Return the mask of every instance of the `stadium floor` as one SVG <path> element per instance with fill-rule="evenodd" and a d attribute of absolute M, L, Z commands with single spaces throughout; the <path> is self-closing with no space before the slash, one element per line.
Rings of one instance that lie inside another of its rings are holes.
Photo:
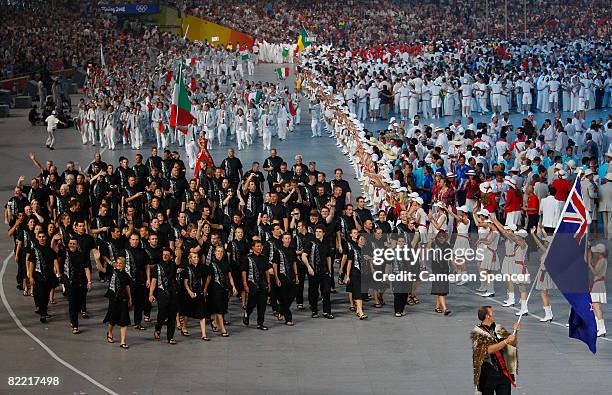
<path fill-rule="evenodd" d="M 359 321 L 349 312 L 343 287 L 331 298 L 335 320 L 311 319 L 308 312 L 294 312 L 295 327 L 291 328 L 276 322 L 269 309 L 265 320 L 270 330 L 264 333 L 241 324 L 239 306 L 233 298 L 230 308 L 231 337 L 227 339 L 214 334 L 211 342 L 201 342 L 192 321 L 190 339 L 177 335 L 178 346 L 153 341 L 151 328 L 144 332 L 128 331 L 128 342 L 132 347 L 126 351 L 105 342 L 105 327 L 101 322 L 105 313 L 104 285 L 97 282 L 88 297 L 91 319 L 81 321 L 82 334 L 75 336 L 70 333 L 66 300 L 58 294 L 58 304 L 51 306 L 52 319 L 43 326 L 34 313 L 32 300 L 19 295 L 14 283 L 16 268 L 11 256 L 12 242 L 3 231 L 0 237 L 0 298 L 0 348 L 4 357 L 0 361 L 0 393 L 123 394 L 172 394 L 185 393 L 227 394 L 271 393 L 322 394 L 473 394 L 470 330 L 476 322 L 476 308 L 484 303 L 491 303 L 496 309 L 498 323 L 510 328 L 516 318 L 513 310 L 498 305 L 505 295 L 498 283 L 496 299 L 487 301 L 471 292 L 474 287 L 452 287 L 448 302 L 453 315 L 445 317 L 433 312 L 433 300 L 426 283 L 420 287 L 421 305 L 408 307 L 406 316 L 398 319 L 393 316 L 391 295 L 387 295 L 387 305 L 378 310 L 366 305 L 369 320 Z M 583 343 L 568 338 L 564 322 L 569 310 L 559 295 L 554 293 L 552 301 L 556 322 L 543 324 L 534 316 L 524 317 L 520 340 L 520 367 L 517 394 L 607 394 L 612 383 L 612 342 L 608 339 L 598 340 L 598 352 L 593 356 Z M 6 202 L 19 175 L 31 176 L 36 171 L 27 158 L 27 152 L 35 152 L 40 161 L 52 158 L 61 168 L 66 160 L 73 160 L 85 167 L 92 158 L 93 148 L 82 146 L 74 130 L 59 130 L 55 152 L 44 149 L 45 128 L 28 126 L 26 111 L 13 110 L 11 118 L 0 119 L 2 171 L 0 175 L 0 200 Z M 303 124 L 283 142 L 273 141 L 280 155 L 291 163 L 295 154 L 301 153 L 306 161 L 315 160 L 319 169 L 330 173 L 334 167 L 343 167 L 355 193 L 359 190 L 349 164 L 330 138 L 311 139 L 307 110 L 303 107 Z M 8 386 L 8 379 L 15 376 L 58 376 L 61 383 L 56 387 Z M 262 161 L 267 156 L 259 141 L 255 146 L 237 153 L 246 167 L 254 160 Z M 120 146 L 116 152 L 103 152 L 103 159 L 115 163 L 121 154 L 132 158 L 135 152 Z M 258 68 L 258 79 L 274 79 L 273 66 L 263 65 Z M 533 314 L 542 315 L 539 296 L 535 293 L 529 306 Z M 213 148 L 212 153 L 217 162 L 224 158 L 226 149 Z M 612 309 L 605 305 L 604 312 L 611 328 Z M 589 116 L 606 116 L 600 112 Z M 540 122 L 546 116 L 536 115 Z"/>

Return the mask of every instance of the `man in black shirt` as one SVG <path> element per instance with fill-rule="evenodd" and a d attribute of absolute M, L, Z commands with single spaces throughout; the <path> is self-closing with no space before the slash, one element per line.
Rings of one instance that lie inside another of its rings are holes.
<path fill-rule="evenodd" d="M 162 261 L 153 267 L 151 275 L 151 282 L 149 292 L 149 302 L 158 301 L 158 312 L 157 321 L 155 327 L 154 338 L 159 341 L 161 334 L 161 329 L 163 325 L 167 325 L 167 342 L 172 345 L 176 344 L 174 337 L 176 326 L 176 316 L 178 309 L 178 291 L 177 272 L 182 270 L 178 269 L 178 262 L 173 261 L 172 251 L 168 248 L 164 248 L 162 254 Z M 177 243 L 176 248 L 182 248 L 182 243 Z"/>
<path fill-rule="evenodd" d="M 158 157 L 158 152 L 156 147 L 151 148 L 151 156 L 147 159 L 146 164 L 149 168 L 150 173 L 154 167 L 158 171 L 162 170 L 162 159 L 159 155 Z"/>
<path fill-rule="evenodd" d="M 253 181 L 257 187 L 258 191 L 264 191 L 264 183 L 265 179 L 263 173 L 259 170 L 260 166 L 259 162 L 253 162 L 251 170 L 247 171 L 244 175 L 243 180 L 246 183 Z"/>
<path fill-rule="evenodd" d="M 283 159 L 277 155 L 277 151 L 274 147 L 270 151 L 271 155 L 267 158 L 265 160 L 263 164 L 263 168 L 267 173 L 267 179 L 269 187 L 269 191 L 273 189 L 273 183 L 277 181 L 276 175 L 280 170 L 281 163 L 283 163 Z"/>
<path fill-rule="evenodd" d="M 264 322 L 268 293 L 270 289 L 270 278 L 269 271 L 270 265 L 268 260 L 262 253 L 263 249 L 263 245 L 261 241 L 257 240 L 252 243 L 252 252 L 244 260 L 242 266 L 242 277 L 243 287 L 247 295 L 247 304 L 243 319 L 243 324 L 249 326 L 249 318 L 255 307 L 257 307 L 257 328 L 261 330 L 267 330 L 268 328 L 264 326 Z"/>
<path fill-rule="evenodd" d="M 60 267 L 62 274 L 61 280 L 64 287 L 66 296 L 68 300 L 68 306 L 70 321 L 72 328 L 72 334 L 80 334 L 78 316 L 82 305 L 83 305 L 87 290 L 91 289 L 91 270 L 89 261 L 79 249 L 78 245 L 78 241 L 76 237 L 70 237 L 67 248 L 62 255 L 62 266 Z"/>
<path fill-rule="evenodd" d="M 275 192 L 271 192 L 269 195 L 269 202 L 264 204 L 263 210 L 267 213 L 271 221 L 278 220 L 281 224 L 283 230 L 288 230 L 288 220 L 285 206 L 278 202 L 278 194 Z"/>
<path fill-rule="evenodd" d="M 140 248 L 140 239 L 138 235 L 134 233 L 128 238 L 128 246 L 118 255 L 125 258 L 126 264 L 125 270 L 131 278 L 133 282 L 132 289 L 132 298 L 134 302 L 134 324 L 136 329 L 141 330 L 146 329 L 141 325 L 143 312 L 146 318 L 150 316 L 151 306 L 147 299 L 147 286 L 150 282 L 151 273 L 149 256 L 144 249 Z"/>
<path fill-rule="evenodd" d="M 354 208 L 354 211 L 357 215 L 359 223 L 363 226 L 364 222 L 368 219 L 373 221 L 372 213 L 369 209 L 365 207 L 365 199 L 363 196 L 359 196 L 356 200 L 356 204 L 357 206 L 358 207 Z"/>
<path fill-rule="evenodd" d="M 147 178 L 150 172 L 148 167 L 143 163 L 143 157 L 140 153 L 135 156 L 135 163 L 132 167 L 132 169 L 136 178 L 137 191 L 142 191 L 145 189 Z"/>
<path fill-rule="evenodd" d="M 229 179 L 232 189 L 236 190 L 242 178 L 243 174 L 243 166 L 240 160 L 234 156 L 234 150 L 230 148 L 227 152 L 229 156 L 221 162 L 220 167 L 225 171 L 225 177 Z"/>
<path fill-rule="evenodd" d="M 351 203 L 351 189 L 348 182 L 346 180 L 342 179 L 343 173 L 342 169 L 335 169 L 335 179 L 330 181 L 330 186 L 333 192 L 336 187 L 340 187 L 342 190 L 341 198 L 343 198 L 339 200 L 343 203 Z"/>
<path fill-rule="evenodd" d="M 30 262 L 28 277 L 31 283 L 34 287 L 34 296 L 37 307 L 36 313 L 40 315 L 40 322 L 45 323 L 49 317 L 48 312 L 49 296 L 55 282 L 55 276 L 59 275 L 59 264 L 56 253 L 48 244 L 47 235 L 43 232 L 39 232 L 36 236 L 37 242 L 34 242 L 32 247 L 27 256 L 27 261 Z"/>
<path fill-rule="evenodd" d="M 74 229 L 76 234 L 75 237 L 77 241 L 79 250 L 82 252 L 85 258 L 85 263 L 91 272 L 91 265 L 90 256 L 91 252 L 95 247 L 95 242 L 94 238 L 90 235 L 86 233 L 86 227 L 84 221 L 79 221 L 75 223 Z M 89 316 L 87 310 L 86 300 L 86 296 L 87 290 L 84 290 L 84 294 L 81 300 L 82 302 L 81 309 L 80 311 L 83 318 L 88 318 Z"/>
<path fill-rule="evenodd" d="M 315 239 L 305 246 L 304 251 L 301 258 L 307 269 L 309 281 L 308 294 L 312 318 L 318 318 L 318 307 L 319 289 L 323 300 L 323 317 L 330 319 L 335 318 L 331 313 L 330 293 L 332 282 L 331 273 L 332 259 L 330 252 L 329 244 L 324 241 L 325 227 L 319 224 L 315 230 Z"/>

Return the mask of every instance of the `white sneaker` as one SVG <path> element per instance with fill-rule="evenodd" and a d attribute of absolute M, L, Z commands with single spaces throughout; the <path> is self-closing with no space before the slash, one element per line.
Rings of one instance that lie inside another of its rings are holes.
<path fill-rule="evenodd" d="M 602 330 L 597 332 L 597 337 L 604 337 L 606 336 L 606 332 Z"/>
<path fill-rule="evenodd" d="M 492 297 L 496 294 L 494 292 L 486 291 L 484 292 L 479 294 L 480 296 L 485 297 Z"/>
<path fill-rule="evenodd" d="M 513 300 L 508 300 L 508 299 L 504 301 L 502 306 L 505 307 L 513 307 L 515 305 L 515 301 Z"/>
<path fill-rule="evenodd" d="M 548 316 L 546 315 L 538 321 L 543 322 L 552 322 L 554 317 L 552 316 Z"/>

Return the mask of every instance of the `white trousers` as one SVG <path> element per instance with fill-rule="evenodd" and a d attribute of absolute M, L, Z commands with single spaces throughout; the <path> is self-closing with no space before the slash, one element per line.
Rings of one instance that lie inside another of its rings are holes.
<path fill-rule="evenodd" d="M 55 131 L 55 129 L 47 129 L 48 136 L 46 140 L 46 146 L 51 147 L 53 147 L 55 139 L 54 133 Z"/>
<path fill-rule="evenodd" d="M 272 136 L 271 131 L 269 127 L 264 127 L 263 130 L 263 146 L 264 150 L 270 150 L 271 148 L 271 142 Z"/>
<path fill-rule="evenodd" d="M 192 141 L 186 141 L 185 144 L 185 149 L 188 160 L 189 167 L 190 169 L 194 169 L 198 151 L 198 149 L 197 145 L 195 141 L 191 140 Z"/>
<path fill-rule="evenodd" d="M 220 124 L 217 128 L 217 137 L 219 145 L 223 145 L 226 143 L 227 129 L 227 125 L 225 124 Z"/>

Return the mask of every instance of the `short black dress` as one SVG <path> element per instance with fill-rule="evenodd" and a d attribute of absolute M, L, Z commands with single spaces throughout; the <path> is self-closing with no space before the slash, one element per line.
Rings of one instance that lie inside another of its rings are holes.
<path fill-rule="evenodd" d="M 129 326 L 131 324 L 129 310 L 127 288 L 130 286 L 131 280 L 128 274 L 124 271 L 119 271 L 113 268 L 113 273 L 110 280 L 108 289 L 105 296 L 109 299 L 108 309 L 103 322 L 112 325 L 117 325 L 121 327 Z"/>
<path fill-rule="evenodd" d="M 446 296 L 449 291 L 449 287 L 448 274 L 450 273 L 449 262 L 447 259 L 443 259 L 445 256 L 440 256 L 436 253 L 435 259 L 432 260 L 431 267 L 431 273 L 435 275 L 444 274 L 446 275 L 445 280 L 436 281 L 432 281 L 431 295 Z M 447 243 L 437 243 L 436 247 L 444 251 L 451 246 Z"/>
<path fill-rule="evenodd" d="M 183 297 L 183 301 L 181 304 L 181 314 L 191 318 L 201 320 L 207 316 L 206 300 L 203 288 L 208 276 L 208 270 L 206 266 L 202 264 L 195 265 L 188 265 L 182 273 L 182 279 L 181 284 L 184 288 L 184 280 L 188 281 L 190 289 L 196 294 L 196 298 L 191 298 L 186 288 L 182 291 Z"/>
<path fill-rule="evenodd" d="M 209 314 L 226 314 L 228 310 L 229 291 L 230 286 L 229 281 L 230 265 L 225 258 L 220 261 L 215 258 L 213 258 L 210 263 L 209 268 L 211 277 L 211 281 L 208 292 L 208 298 Z"/>

